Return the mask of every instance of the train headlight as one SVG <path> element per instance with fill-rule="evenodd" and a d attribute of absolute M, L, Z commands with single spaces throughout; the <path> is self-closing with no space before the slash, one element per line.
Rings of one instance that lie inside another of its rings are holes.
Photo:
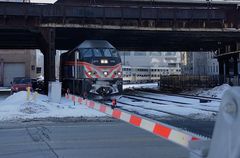
<path fill-rule="evenodd" d="M 117 74 L 119 77 L 122 76 L 122 72 L 120 71 L 118 72 L 117 73 Z"/>
<path fill-rule="evenodd" d="M 101 64 L 108 64 L 108 60 L 102 59 L 101 62 Z"/>
<path fill-rule="evenodd" d="M 108 75 L 108 72 L 106 71 L 102 73 L 106 76 Z"/>
<path fill-rule="evenodd" d="M 93 75 L 93 73 L 94 72 L 90 71 L 89 70 L 88 75 L 92 76 L 90 75 Z"/>

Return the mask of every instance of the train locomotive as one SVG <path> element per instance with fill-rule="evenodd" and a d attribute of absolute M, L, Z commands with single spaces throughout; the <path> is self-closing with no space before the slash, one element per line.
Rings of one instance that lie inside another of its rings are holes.
<path fill-rule="evenodd" d="M 122 75 L 122 68 L 121 59 L 115 47 L 111 45 L 108 41 L 100 40 L 86 40 L 74 49 L 65 53 L 61 54 L 60 59 L 60 79 L 64 91 L 87 98 L 97 100 L 112 100 L 121 95 L 122 91 L 122 86 L 123 82 Z"/>

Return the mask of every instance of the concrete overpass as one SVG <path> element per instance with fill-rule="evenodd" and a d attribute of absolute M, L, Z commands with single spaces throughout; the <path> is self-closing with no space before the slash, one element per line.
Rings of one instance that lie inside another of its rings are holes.
<path fill-rule="evenodd" d="M 46 81 L 55 80 L 54 57 L 56 49 L 71 49 L 86 39 L 103 39 L 107 40 L 121 50 L 147 50 L 182 51 L 191 51 L 218 50 L 220 56 L 219 59 L 225 61 L 225 53 L 236 52 L 239 50 L 240 34 L 239 28 L 240 24 L 239 8 L 238 4 L 232 3 L 213 3 L 199 2 L 195 3 L 179 2 L 157 2 L 155 6 L 145 2 L 139 2 L 137 5 L 131 1 L 127 6 L 127 0 L 123 4 L 103 4 L 99 5 L 93 4 L 62 4 L 64 3 L 48 4 L 14 3 L 0 3 L 0 49 L 10 48 L 11 49 L 41 49 L 44 54 L 45 67 L 49 67 L 49 69 L 45 69 L 45 77 Z M 234 61 L 239 59 L 234 53 Z"/>

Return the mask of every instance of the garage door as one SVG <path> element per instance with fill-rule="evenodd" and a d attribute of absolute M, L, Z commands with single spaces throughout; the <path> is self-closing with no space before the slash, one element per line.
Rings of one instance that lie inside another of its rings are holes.
<path fill-rule="evenodd" d="M 12 81 L 14 77 L 25 77 L 25 64 L 23 63 L 5 63 L 4 66 L 4 86 L 10 86 L 10 82 Z"/>

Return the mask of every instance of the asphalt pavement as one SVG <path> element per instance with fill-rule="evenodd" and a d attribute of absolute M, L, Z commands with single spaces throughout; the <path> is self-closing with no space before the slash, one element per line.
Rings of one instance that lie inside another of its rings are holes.
<path fill-rule="evenodd" d="M 28 124 L 11 123 L 10 127 L 6 122 L 4 126 L 0 126 L 0 158 L 157 158 L 188 158 L 188 151 L 181 147 L 158 137 L 148 132 L 119 121 L 101 122 L 96 121 L 90 122 L 55 122 L 47 123 L 43 122 L 27 123 Z"/>

